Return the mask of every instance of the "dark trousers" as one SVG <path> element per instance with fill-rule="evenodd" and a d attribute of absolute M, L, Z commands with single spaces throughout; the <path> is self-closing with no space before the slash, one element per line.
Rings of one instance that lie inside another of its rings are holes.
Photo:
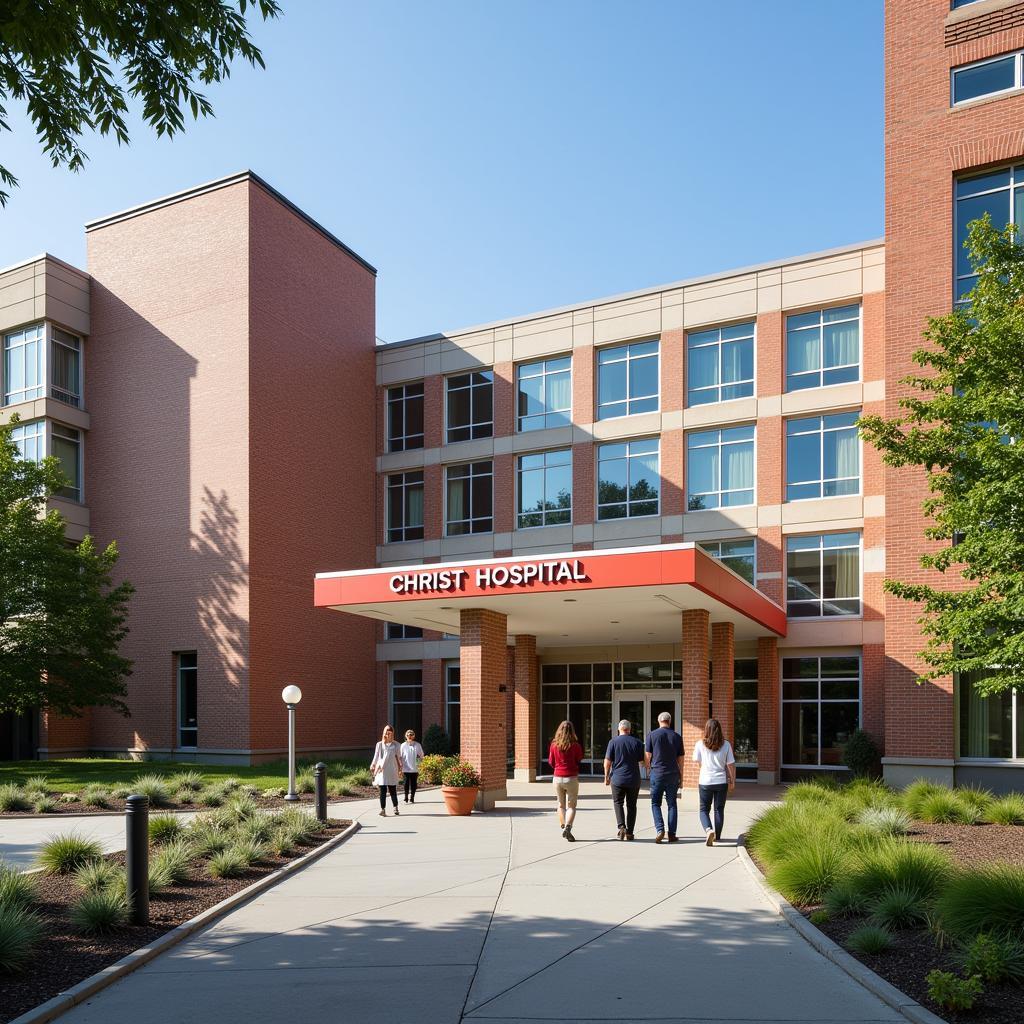
<path fill-rule="evenodd" d="M 397 792 L 397 785 L 382 785 L 378 787 L 379 791 L 380 804 L 381 810 L 385 809 L 387 796 L 390 795 L 392 803 L 396 809 L 398 805 Z"/>
<path fill-rule="evenodd" d="M 404 774 L 404 798 L 405 800 L 414 802 L 417 786 L 418 776 L 418 772 L 410 772 L 406 771 Z"/>
<path fill-rule="evenodd" d="M 701 824 L 705 831 L 712 827 L 708 812 L 713 802 L 714 808 L 714 829 L 716 841 L 721 838 L 724 821 L 724 811 L 728 790 L 728 783 L 707 786 L 699 785 L 699 815 Z"/>
<path fill-rule="evenodd" d="M 657 833 L 665 833 L 665 823 L 662 813 L 662 799 L 667 800 L 667 831 L 669 836 L 676 836 L 678 812 L 677 805 L 678 791 L 680 787 L 680 776 L 677 774 L 668 776 L 652 776 L 650 784 L 650 792 L 655 829 Z"/>
<path fill-rule="evenodd" d="M 620 786 L 612 784 L 611 788 L 613 803 L 617 826 L 626 829 L 627 834 L 632 835 L 634 831 L 637 814 L 637 802 L 640 787 L 638 783 L 634 785 Z"/>

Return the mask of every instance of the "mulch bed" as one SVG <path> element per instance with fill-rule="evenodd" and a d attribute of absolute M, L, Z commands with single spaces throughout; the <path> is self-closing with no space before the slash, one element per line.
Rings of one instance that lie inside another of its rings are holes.
<path fill-rule="evenodd" d="M 319 846 L 348 827 L 349 823 L 332 820 L 325 831 L 287 857 L 270 857 L 235 879 L 214 879 L 202 874 L 204 861 L 194 865 L 190 881 L 169 887 L 150 899 L 150 924 L 145 926 L 130 925 L 105 936 L 86 936 L 75 931 L 70 922 L 70 908 L 82 895 L 71 876 L 37 875 L 39 899 L 33 908 L 45 918 L 47 931 L 24 973 L 16 975 L 0 973 L 0 1022 L 8 1022 L 156 939 L 292 860 Z M 113 863 L 124 864 L 124 853 L 115 853 L 106 857 Z"/>

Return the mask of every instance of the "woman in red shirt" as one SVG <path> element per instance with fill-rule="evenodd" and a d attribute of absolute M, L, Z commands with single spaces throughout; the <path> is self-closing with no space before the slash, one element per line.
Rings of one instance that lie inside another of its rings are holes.
<path fill-rule="evenodd" d="M 584 754 L 571 722 L 563 721 L 558 727 L 550 745 L 548 759 L 553 769 L 553 780 L 558 806 L 558 818 L 563 837 L 569 842 L 573 842 L 572 827 L 575 815 L 579 789 L 579 766 Z"/>

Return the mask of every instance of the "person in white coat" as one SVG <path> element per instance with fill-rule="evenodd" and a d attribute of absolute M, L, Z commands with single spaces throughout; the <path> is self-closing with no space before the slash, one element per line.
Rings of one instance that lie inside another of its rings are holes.
<path fill-rule="evenodd" d="M 404 803 L 414 803 L 418 779 L 418 766 L 424 755 L 423 748 L 416 739 L 415 731 L 408 729 L 405 734 L 405 740 L 400 749 L 404 779 Z"/>
<path fill-rule="evenodd" d="M 380 806 L 380 816 L 386 816 L 386 796 L 390 795 L 395 815 L 399 815 L 397 795 L 397 785 L 402 773 L 402 763 L 400 751 L 400 745 L 396 742 L 393 727 L 389 724 L 384 727 L 381 739 L 376 745 L 371 763 L 370 769 L 374 776 L 374 784 L 379 788 Z"/>

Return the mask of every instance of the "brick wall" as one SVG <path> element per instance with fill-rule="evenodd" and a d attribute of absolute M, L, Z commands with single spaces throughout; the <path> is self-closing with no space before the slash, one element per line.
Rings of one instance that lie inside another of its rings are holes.
<path fill-rule="evenodd" d="M 699 766 L 691 760 L 692 752 L 697 741 L 702 737 L 709 704 L 709 684 L 708 673 L 709 651 L 709 613 L 704 609 L 691 609 L 681 612 L 682 676 L 681 690 L 683 719 L 681 731 L 685 753 L 683 784 L 688 787 L 696 787 L 699 774 Z"/>

